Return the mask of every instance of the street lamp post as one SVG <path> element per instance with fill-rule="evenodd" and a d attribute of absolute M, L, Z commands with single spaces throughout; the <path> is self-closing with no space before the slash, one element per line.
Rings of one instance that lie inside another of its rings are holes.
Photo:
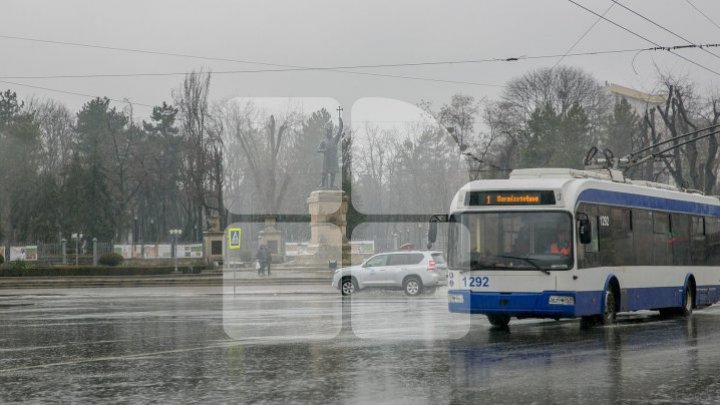
<path fill-rule="evenodd" d="M 170 229 L 169 232 L 173 240 L 172 253 L 174 260 L 174 272 L 176 273 L 178 272 L 177 255 L 177 243 L 178 237 L 182 234 L 182 230 L 180 229 Z"/>
<path fill-rule="evenodd" d="M 418 249 L 422 249 L 422 237 L 423 233 L 422 231 L 423 225 L 420 223 L 418 223 L 417 240 L 417 245 Z"/>
<path fill-rule="evenodd" d="M 67 242 L 65 238 L 62 238 L 61 241 L 62 259 L 62 263 L 63 265 L 67 264 L 66 255 L 66 244 Z"/>
<path fill-rule="evenodd" d="M 134 222 L 132 240 L 132 256 L 134 259 L 135 255 L 135 246 L 138 242 L 138 217 L 136 214 L 134 217 Z"/>
<path fill-rule="evenodd" d="M 93 266 L 97 266 L 98 264 L 98 259 L 97 242 L 98 242 L 97 238 L 94 238 L 92 239 L 93 243 Z"/>
<path fill-rule="evenodd" d="M 79 240 L 83 238 L 83 234 L 81 233 L 74 233 L 70 236 L 75 240 L 75 266 L 77 267 L 79 264 Z"/>

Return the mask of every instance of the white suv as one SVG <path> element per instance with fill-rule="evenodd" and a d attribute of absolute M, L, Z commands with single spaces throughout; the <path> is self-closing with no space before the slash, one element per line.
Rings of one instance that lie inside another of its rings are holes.
<path fill-rule="evenodd" d="M 423 290 L 445 284 L 447 279 L 447 265 L 440 251 L 394 251 L 375 255 L 364 261 L 361 265 L 338 269 L 333 276 L 332 286 L 340 290 L 343 295 L 349 295 L 361 289 L 377 287 L 384 288 L 402 288 L 407 295 L 414 296 L 419 295 Z"/>

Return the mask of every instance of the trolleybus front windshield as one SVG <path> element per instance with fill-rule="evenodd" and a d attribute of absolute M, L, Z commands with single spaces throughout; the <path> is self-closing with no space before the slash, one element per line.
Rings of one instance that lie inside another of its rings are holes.
<path fill-rule="evenodd" d="M 509 270 L 566 270 L 572 268 L 573 260 L 572 227 L 571 215 L 567 212 L 551 211 L 506 212 L 466 212 L 452 215 L 450 221 L 449 260 L 451 268 L 459 270 L 477 270 L 486 269 Z"/>

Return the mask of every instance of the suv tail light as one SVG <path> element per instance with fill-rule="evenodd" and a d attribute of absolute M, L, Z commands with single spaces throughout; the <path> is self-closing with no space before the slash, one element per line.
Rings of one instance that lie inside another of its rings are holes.
<path fill-rule="evenodd" d="M 436 262 L 432 259 L 430 259 L 428 263 L 428 266 L 426 271 L 434 271 L 436 268 Z"/>

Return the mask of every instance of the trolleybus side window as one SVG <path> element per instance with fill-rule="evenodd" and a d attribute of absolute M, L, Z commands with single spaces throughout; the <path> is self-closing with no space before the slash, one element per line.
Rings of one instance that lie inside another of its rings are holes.
<path fill-rule="evenodd" d="M 616 259 L 617 241 L 614 237 L 612 228 L 619 226 L 616 222 L 612 220 L 611 215 L 612 208 L 605 206 L 598 206 L 598 234 L 599 242 L 600 266 L 611 266 L 615 264 Z"/>
<path fill-rule="evenodd" d="M 692 264 L 697 265 L 703 265 L 707 263 L 706 250 L 705 221 L 703 217 L 692 217 L 691 225 L 692 223 L 691 258 Z"/>
<path fill-rule="evenodd" d="M 653 249 L 653 265 L 672 265 L 672 250 L 673 236 L 670 231 L 669 214 L 660 212 L 653 212 Z"/>
<path fill-rule="evenodd" d="M 635 265 L 635 255 L 633 247 L 633 235 L 631 227 L 631 219 L 630 209 L 626 208 L 612 207 L 610 217 L 611 221 L 610 226 L 615 249 L 613 254 L 608 258 L 611 265 Z"/>
<path fill-rule="evenodd" d="M 671 214 L 670 223 L 671 234 L 672 236 L 670 241 L 672 248 L 673 264 L 678 265 L 686 265 L 690 264 L 690 216 L 683 214 Z"/>
<path fill-rule="evenodd" d="M 636 265 L 649 265 L 653 264 L 653 229 L 652 214 L 650 211 L 637 209 L 632 209 L 633 245 L 636 261 Z"/>
<path fill-rule="evenodd" d="M 705 220 L 706 244 L 706 250 L 707 264 L 714 265 L 720 264 L 720 223 L 717 217 L 706 217 Z"/>
<path fill-rule="evenodd" d="M 688 215 L 629 208 L 602 206 L 583 203 L 578 205 L 577 212 L 586 214 L 593 225 L 592 243 L 585 245 L 578 243 L 578 268 L 585 268 L 601 266 L 650 265 L 670 266 L 675 265 L 720 265 L 720 218 L 692 216 Z"/>

